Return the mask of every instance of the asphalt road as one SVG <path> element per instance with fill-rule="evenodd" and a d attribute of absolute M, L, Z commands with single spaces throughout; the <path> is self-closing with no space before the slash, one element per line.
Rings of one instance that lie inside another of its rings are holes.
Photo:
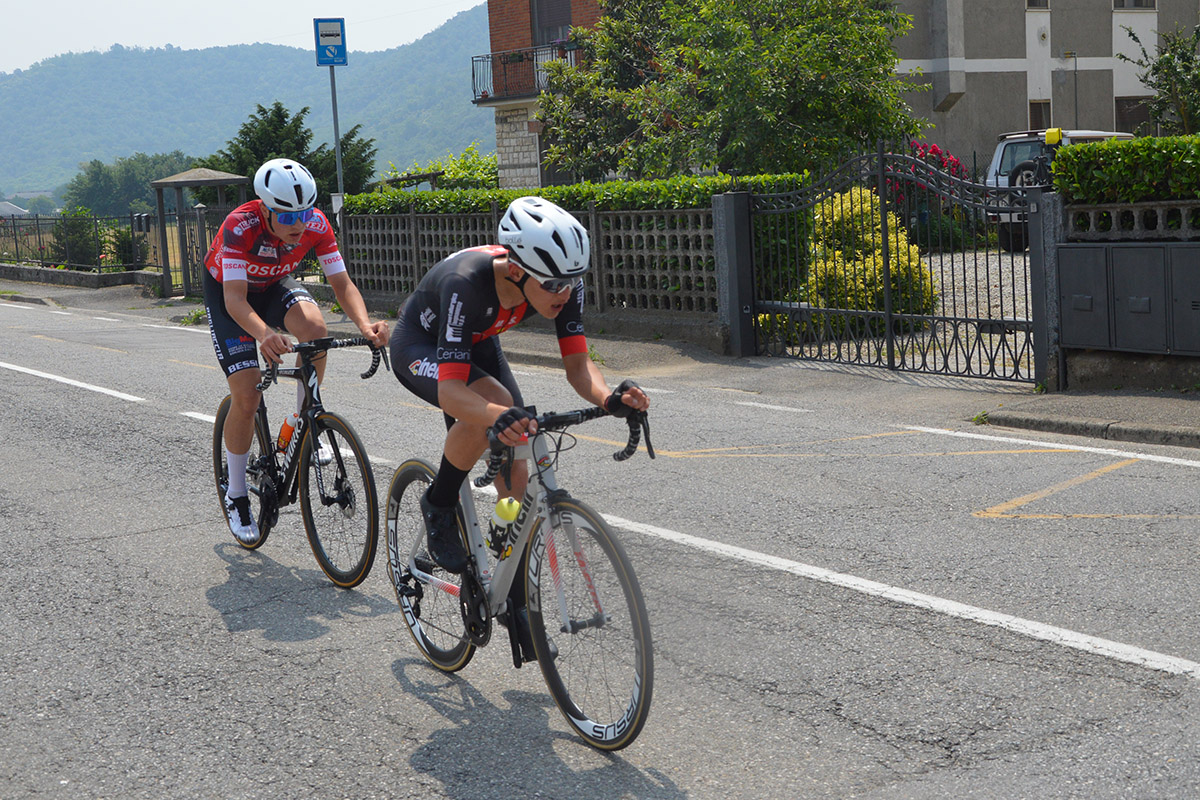
<path fill-rule="evenodd" d="M 206 332 L 129 310 L 0 303 L 0 360 L 6 425 L 0 444 L 0 564 L 5 624 L 0 631 L 0 798 L 900 798 L 1191 797 L 1200 792 L 1196 522 L 1197 451 L 974 426 L 977 413 L 1021 397 L 1025 388 L 776 362 L 684 359 L 663 363 L 626 363 L 620 343 L 596 343 L 599 352 L 649 390 L 657 459 L 610 460 L 622 427 L 589 426 L 560 463 L 560 483 L 610 518 L 629 551 L 648 599 L 657 660 L 654 706 L 640 739 L 618 754 L 596 753 L 568 732 L 534 668 L 513 670 L 502 633 L 461 674 L 445 676 L 423 662 L 404 631 L 382 561 L 357 591 L 333 588 L 315 565 L 294 506 L 259 552 L 240 550 L 222 524 L 210 473 L 211 417 L 224 390 Z M 410 454 L 436 460 L 442 428 L 437 413 L 413 401 L 390 375 L 360 382 L 366 352 L 332 352 L 324 401 L 352 422 L 368 446 L 381 494 L 394 468 Z M 559 371 L 535 363 L 517 365 L 527 397 L 545 411 L 576 405 Z M 267 395 L 275 417 L 293 402 L 290 386 Z"/>

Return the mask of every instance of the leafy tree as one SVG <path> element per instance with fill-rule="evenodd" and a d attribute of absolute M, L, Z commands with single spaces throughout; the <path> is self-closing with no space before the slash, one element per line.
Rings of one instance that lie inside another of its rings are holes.
<path fill-rule="evenodd" d="M 1162 43 L 1157 46 L 1155 57 L 1151 57 L 1135 32 L 1127 26 L 1122 26 L 1141 51 L 1141 58 L 1134 59 L 1118 52 L 1117 57 L 1123 61 L 1133 64 L 1143 71 L 1137 75 L 1141 82 L 1156 93 L 1145 101 L 1152 121 L 1158 125 L 1163 135 L 1192 135 L 1200 130 L 1200 25 L 1187 34 L 1178 26 L 1173 32 L 1160 33 Z"/>
<path fill-rule="evenodd" d="M 32 214 L 44 215 L 53 213 L 57 207 L 51 198 L 40 195 L 17 204 L 23 207 Z"/>
<path fill-rule="evenodd" d="M 255 112 L 240 126 L 237 136 L 227 142 L 225 149 L 199 161 L 196 165 L 240 175 L 253 176 L 261 164 L 273 158 L 289 158 L 304 164 L 313 174 L 318 186 L 318 203 L 327 204 L 331 193 L 337 191 L 336 152 L 325 143 L 311 150 L 313 133 L 304 123 L 310 109 L 307 105 L 293 115 L 277 100 L 269 108 L 257 103 Z M 341 137 L 344 188 L 346 193 L 358 193 L 365 190 L 374 172 L 374 159 L 377 151 L 373 139 L 362 139 L 359 134 L 361 126 L 357 124 Z M 216 199 L 216 189 L 199 189 L 195 193 L 202 203 L 213 204 Z"/>
<path fill-rule="evenodd" d="M 150 155 L 137 153 L 127 158 L 120 158 L 111 166 L 95 160 L 83 165 L 83 170 L 68 183 L 64 198 L 64 208 L 85 207 L 102 216 L 114 216 L 155 211 L 155 194 L 150 185 L 152 181 L 167 177 L 190 168 L 194 159 L 180 151 Z"/>
<path fill-rule="evenodd" d="M 416 182 L 397 184 L 396 179 L 403 175 L 443 172 L 437 179 L 438 189 L 494 189 L 499 187 L 498 168 L 498 160 L 495 153 L 484 155 L 479 153 L 478 142 L 473 142 L 459 156 L 449 152 L 445 157 L 433 160 L 422 166 L 416 161 L 406 170 L 400 171 L 391 163 L 383 179 L 393 185 L 412 185 Z"/>
<path fill-rule="evenodd" d="M 638 177 L 661 177 L 700 167 L 747 173 L 800 171 L 844 151 L 883 138 L 916 136 L 923 124 L 912 117 L 900 94 L 920 87 L 893 72 L 897 61 L 890 42 L 911 28 L 911 19 L 896 10 L 894 1 L 830 0 L 601 0 L 606 12 L 594 29 L 572 31 L 583 56 L 574 68 L 559 60 L 547 64 L 548 90 L 541 97 L 541 115 L 550 143 L 546 160 L 586 178 L 599 178 L 611 171 Z"/>

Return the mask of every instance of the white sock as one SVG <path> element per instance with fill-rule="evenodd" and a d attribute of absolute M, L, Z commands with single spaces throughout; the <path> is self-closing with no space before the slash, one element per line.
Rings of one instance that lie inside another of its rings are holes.
<path fill-rule="evenodd" d="M 248 464 L 249 452 L 237 454 L 227 451 L 227 464 L 229 476 L 229 483 L 227 495 L 232 498 L 247 496 L 248 492 L 246 482 L 246 469 Z"/>

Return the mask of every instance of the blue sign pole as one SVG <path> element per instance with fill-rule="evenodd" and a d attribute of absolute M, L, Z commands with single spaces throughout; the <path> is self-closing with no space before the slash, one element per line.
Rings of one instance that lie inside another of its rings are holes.
<path fill-rule="evenodd" d="M 317 66 L 329 66 L 331 90 L 338 195 L 335 199 L 335 215 L 340 211 L 342 197 L 344 193 L 343 176 L 336 94 L 335 66 L 347 66 L 347 53 L 344 18 L 314 18 L 314 27 Z"/>

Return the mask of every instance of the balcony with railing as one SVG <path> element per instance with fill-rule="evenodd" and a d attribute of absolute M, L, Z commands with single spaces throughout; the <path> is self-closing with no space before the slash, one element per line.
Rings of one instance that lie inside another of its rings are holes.
<path fill-rule="evenodd" d="M 496 101 L 515 100 L 535 97 L 547 88 L 545 65 L 551 60 L 564 60 L 571 66 L 577 64 L 578 51 L 571 43 L 563 42 L 522 49 L 480 55 L 472 57 L 474 103 L 492 104 Z"/>

